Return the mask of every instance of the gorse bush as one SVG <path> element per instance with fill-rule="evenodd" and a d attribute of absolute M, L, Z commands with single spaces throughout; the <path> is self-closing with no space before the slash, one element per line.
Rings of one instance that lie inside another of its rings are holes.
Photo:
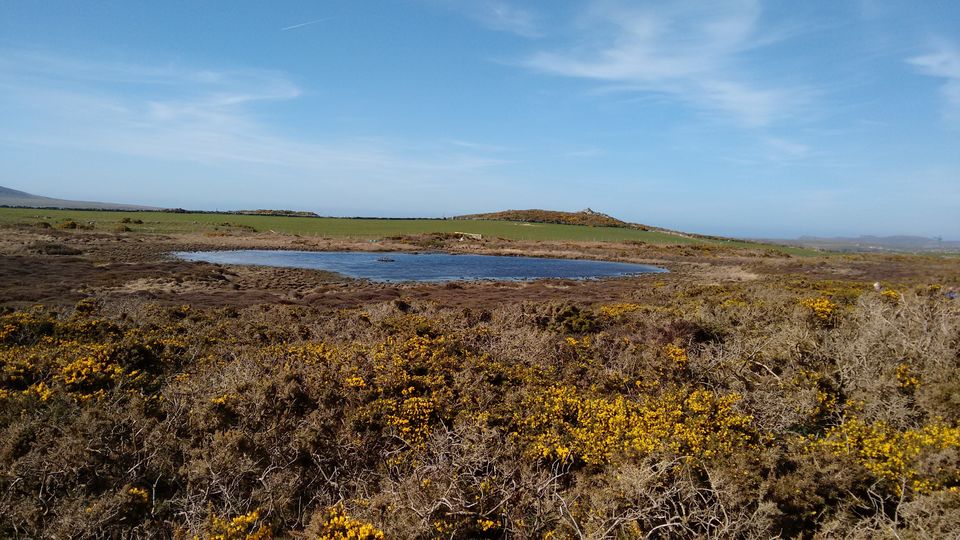
<path fill-rule="evenodd" d="M 39 309 L 0 314 L 0 536 L 8 537 L 389 538 L 553 538 L 877 536 L 944 536 L 960 527 L 960 303 L 925 288 L 898 287 L 896 297 L 861 286 L 815 282 L 777 287 L 761 284 L 664 288 L 657 298 L 592 306 L 528 304 L 483 311 L 448 310 L 408 301 L 330 312 L 291 306 L 264 306 L 224 310 L 139 306 L 130 308 L 85 301 L 64 313 Z"/>
<path fill-rule="evenodd" d="M 314 518 L 314 522 L 306 536 L 320 540 L 383 540 L 385 536 L 383 531 L 370 524 L 354 518 L 345 513 L 342 507 L 336 506 Z"/>
<path fill-rule="evenodd" d="M 656 396 L 649 396 L 643 403 L 634 403 L 621 396 L 614 399 L 602 398 L 581 398 L 571 387 L 550 388 L 544 395 L 537 396 L 521 414 L 522 431 L 530 440 L 527 445 L 534 457 L 560 461 L 581 460 L 587 464 L 605 464 L 618 455 L 643 457 L 655 452 L 692 459 L 709 459 L 741 451 L 757 439 L 751 425 L 751 418 L 736 413 L 733 406 L 739 399 L 738 395 L 718 397 L 708 390 L 672 391 Z"/>
<path fill-rule="evenodd" d="M 957 453 L 960 448 L 960 429 L 936 422 L 925 425 L 917 429 L 898 431 L 881 422 L 867 423 L 855 417 L 847 417 L 840 425 L 829 428 L 821 437 L 814 440 L 814 445 L 839 456 L 849 457 L 866 469 L 875 477 L 886 481 L 884 488 L 892 491 L 898 495 L 903 495 L 905 490 L 923 493 L 945 489 L 954 492 L 960 491 L 960 470 L 956 466 Z"/>
<path fill-rule="evenodd" d="M 814 317 L 820 321 L 826 323 L 831 322 L 837 314 L 838 306 L 828 298 L 817 298 L 813 299 L 803 299 L 800 304 L 809 309 Z"/>

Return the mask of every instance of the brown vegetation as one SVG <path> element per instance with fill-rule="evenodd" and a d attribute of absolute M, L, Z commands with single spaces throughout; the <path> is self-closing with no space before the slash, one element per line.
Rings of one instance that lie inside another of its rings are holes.
<path fill-rule="evenodd" d="M 588 210 L 577 212 L 570 212 L 535 209 L 515 210 L 459 216 L 455 219 L 468 219 L 513 221 L 533 223 L 545 223 L 605 227 L 634 228 L 648 230 L 646 226 L 628 223 L 605 214 Z"/>
<path fill-rule="evenodd" d="M 720 250 L 682 255 L 646 246 L 482 245 L 473 249 L 577 251 L 580 256 L 661 257 L 674 273 L 624 280 L 522 284 L 370 285 L 300 270 L 227 268 L 163 260 L 157 254 L 201 239 L 33 230 L 9 234 L 0 246 L 0 291 L 5 308 L 0 320 L 0 537 L 398 538 L 879 537 L 941 538 L 960 531 L 960 301 L 945 293 L 960 282 L 956 260 L 875 257 L 799 260 Z M 230 248 L 280 240 L 248 236 L 203 239 Z M 40 247 L 39 241 L 83 248 L 83 256 L 64 256 Z M 31 294 L 45 294 L 46 307 L 28 307 Z M 892 279 L 874 291 L 876 275 Z"/>

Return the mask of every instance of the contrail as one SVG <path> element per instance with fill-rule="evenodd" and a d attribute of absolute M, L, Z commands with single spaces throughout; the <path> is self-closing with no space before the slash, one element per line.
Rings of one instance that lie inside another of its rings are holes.
<path fill-rule="evenodd" d="M 310 25 L 326 21 L 331 19 L 333 17 L 327 17 L 302 23 L 282 28 L 281 27 L 281 31 L 286 31 L 299 28 Z"/>

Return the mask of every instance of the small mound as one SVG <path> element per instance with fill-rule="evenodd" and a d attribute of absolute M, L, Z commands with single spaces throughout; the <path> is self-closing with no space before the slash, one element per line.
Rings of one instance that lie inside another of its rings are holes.
<path fill-rule="evenodd" d="M 602 213 L 594 211 L 589 208 L 578 212 L 569 212 L 537 209 L 519 210 L 510 210 L 498 212 L 474 214 L 455 217 L 455 219 L 490 220 L 576 225 L 598 227 L 614 227 L 647 230 L 647 226 L 625 222 Z"/>

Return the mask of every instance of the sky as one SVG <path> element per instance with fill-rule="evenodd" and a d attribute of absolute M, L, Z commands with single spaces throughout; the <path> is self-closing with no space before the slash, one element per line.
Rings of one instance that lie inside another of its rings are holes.
<path fill-rule="evenodd" d="M 45 196 L 194 209 L 284 208 L 337 216 L 438 217 L 505 209 L 540 208 L 575 211 L 589 207 L 629 221 L 700 233 L 752 237 L 916 234 L 960 240 L 960 2 L 854 1 L 764 2 L 760 0 L 532 2 L 501 0 L 157 1 L 0 1 L 0 185 Z"/>

